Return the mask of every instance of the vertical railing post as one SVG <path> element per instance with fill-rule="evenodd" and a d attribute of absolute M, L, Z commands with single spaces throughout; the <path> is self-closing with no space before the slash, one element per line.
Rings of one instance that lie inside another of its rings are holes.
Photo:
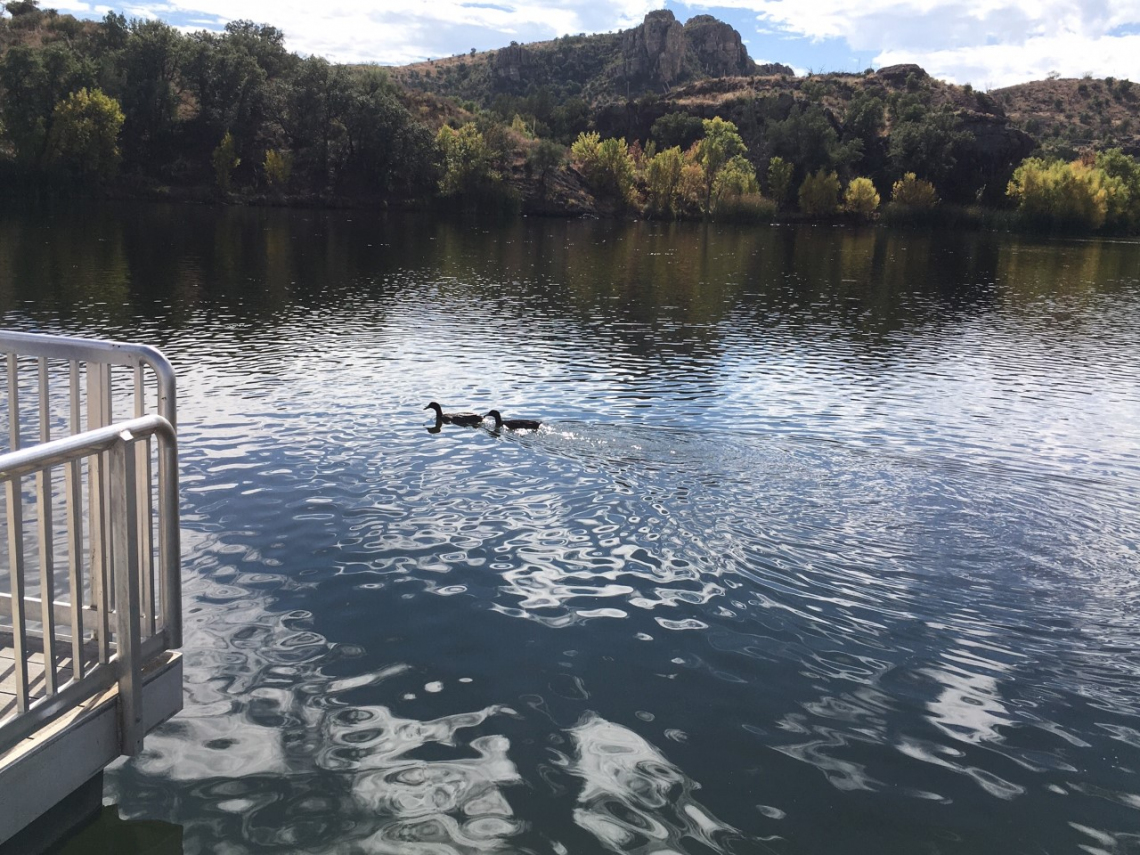
<path fill-rule="evenodd" d="M 16 353 L 8 353 L 7 358 L 9 428 L 9 450 L 14 451 L 19 450 L 21 446 L 20 441 L 19 387 L 18 363 Z"/>
<path fill-rule="evenodd" d="M 144 636 L 149 637 L 155 634 L 156 624 L 156 599 L 153 554 L 153 510 L 151 502 L 152 469 L 150 443 L 135 443 L 137 483 L 138 542 L 143 626 Z M 134 418 L 144 417 L 146 411 L 145 393 L 146 389 L 144 370 L 141 364 L 134 368 L 135 399 Z"/>
<path fill-rule="evenodd" d="M 36 473 L 36 485 L 38 508 L 37 515 L 39 546 L 41 615 L 42 626 L 45 688 L 47 695 L 53 695 L 57 690 L 57 666 L 55 652 L 56 627 L 54 614 L 55 598 L 55 579 L 54 536 L 52 520 L 52 473 L 48 466 Z M 39 416 L 40 442 L 47 442 L 51 439 L 48 365 L 45 357 L 38 359 Z"/>
<path fill-rule="evenodd" d="M 17 712 L 22 713 L 27 711 L 29 700 L 25 605 L 25 563 L 23 537 L 22 489 L 20 477 L 8 479 L 6 484 L 8 507 L 9 574 L 11 593 L 15 681 Z"/>
<path fill-rule="evenodd" d="M 140 654 L 140 599 L 137 544 L 138 528 L 136 482 L 136 461 L 130 431 L 123 431 L 118 442 L 110 451 L 111 473 L 112 578 L 115 591 L 116 625 L 116 653 L 118 673 L 120 729 L 120 752 L 133 757 L 141 751 L 145 732 L 142 716 L 142 684 Z"/>
<path fill-rule="evenodd" d="M 109 570 L 112 563 L 112 547 L 107 538 L 107 489 L 106 454 L 98 454 L 88 464 L 89 520 L 90 543 L 91 595 L 95 613 L 94 627 L 99 663 L 106 663 L 110 659 L 109 616 L 111 595 Z M 87 380 L 87 430 L 109 425 L 109 382 L 104 382 L 105 375 L 109 381 L 109 365 L 88 363 L 86 368 Z"/>
<path fill-rule="evenodd" d="M 25 563 L 23 539 L 23 503 L 21 479 L 15 478 L 7 482 L 9 559 L 9 579 L 12 601 L 13 640 L 17 712 L 24 713 L 28 706 L 28 670 L 26 654 L 25 591 Z M 8 406 L 10 423 L 9 436 L 9 447 L 13 452 L 20 448 L 19 380 L 17 355 L 10 352 L 7 356 Z"/>
<path fill-rule="evenodd" d="M 178 648 L 182 646 L 182 617 L 181 554 L 179 520 L 178 452 L 175 438 L 167 439 L 160 434 L 157 438 L 158 443 L 159 479 L 159 512 L 160 528 L 158 573 L 161 581 L 163 634 L 168 648 Z"/>
<path fill-rule="evenodd" d="M 71 623 L 73 679 L 82 679 L 86 671 L 83 647 L 84 642 L 83 611 L 85 603 L 83 584 L 83 547 L 82 466 L 78 458 L 68 463 L 65 472 L 68 544 L 69 572 L 71 595 Z M 79 371 L 78 362 L 72 361 L 69 366 L 70 404 L 69 432 L 74 436 L 80 434 Z"/>

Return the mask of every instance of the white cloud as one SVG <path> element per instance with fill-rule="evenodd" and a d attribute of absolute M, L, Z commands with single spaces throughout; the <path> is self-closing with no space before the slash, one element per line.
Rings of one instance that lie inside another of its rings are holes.
<path fill-rule="evenodd" d="M 308 0 L 170 0 L 144 7 L 162 18 L 207 16 L 216 19 L 219 25 L 240 18 L 273 25 L 285 32 L 288 49 L 301 53 L 322 55 L 333 61 L 397 64 L 464 52 L 481 41 L 480 49 L 500 46 L 514 40 L 522 42 L 548 39 L 567 34 L 616 30 L 638 24 L 647 12 L 661 4 L 658 0 L 624 0 L 603 4 L 573 0 L 488 0 L 479 3 L 462 0 L 420 0 L 414 3 L 367 0 L 327 0 L 317 5 Z"/>
<path fill-rule="evenodd" d="M 904 50 L 884 51 L 875 58 L 876 65 L 886 65 L 904 62 L 917 62 L 937 77 L 963 83 L 968 81 L 981 88 L 998 88 L 1030 80 L 1043 79 L 1052 70 L 1064 77 L 1077 77 L 1089 73 L 1097 77 L 1111 76 L 1140 78 L 1140 35 L 1090 38 L 1067 34 L 1061 36 L 1036 38 L 1017 45 L 985 45 L 919 53 Z"/>
<path fill-rule="evenodd" d="M 711 10 L 728 8 L 756 12 L 758 27 L 816 41 L 838 39 L 857 51 L 878 52 L 877 63 L 918 62 L 935 76 L 996 86 L 1039 78 L 1051 69 L 1070 77 L 1087 71 L 1125 77 L 1140 77 L 1140 58 L 1135 35 L 1113 35 L 1118 29 L 1140 26 L 1140 0 L 916 0 L 863 0 L 857 4 L 844 0 L 693 0 L 690 4 Z"/>
<path fill-rule="evenodd" d="M 1121 29 L 1140 30 L 1140 0 L 860 0 L 688 0 L 682 5 L 715 14 L 729 10 L 755 13 L 755 29 L 742 27 L 742 35 L 766 55 L 780 52 L 774 38 L 791 47 L 800 39 L 815 42 L 823 49 L 835 44 L 835 67 L 843 67 L 852 52 L 876 55 L 875 65 L 915 61 L 939 78 L 991 87 L 1040 78 L 1052 69 L 1067 77 L 1086 73 L 1140 79 L 1140 46 L 1135 35 L 1119 35 Z M 609 32 L 637 25 L 648 11 L 665 5 L 664 0 L 469 0 L 325 0 L 317 5 L 308 0 L 129 0 L 136 5 L 118 8 L 130 17 L 156 17 L 198 29 L 207 20 L 215 29 L 236 18 L 278 26 L 285 34 L 290 51 L 320 55 L 334 61 L 398 64 L 501 46 L 513 40 L 526 43 L 567 34 Z M 98 18 L 106 8 L 89 0 L 62 0 L 65 10 Z M 776 61 L 795 63 L 794 50 Z"/>

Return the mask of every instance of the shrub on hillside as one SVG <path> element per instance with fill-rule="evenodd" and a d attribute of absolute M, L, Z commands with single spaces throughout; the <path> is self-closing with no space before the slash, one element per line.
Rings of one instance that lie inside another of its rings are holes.
<path fill-rule="evenodd" d="M 865 217 L 869 217 L 878 209 L 880 202 L 880 197 L 871 180 L 865 177 L 856 177 L 849 183 L 844 196 L 844 206 L 847 211 Z"/>
<path fill-rule="evenodd" d="M 1027 224 L 1039 228 L 1079 231 L 1094 231 L 1104 226 L 1110 209 L 1116 210 L 1118 203 L 1117 196 L 1127 192 L 1121 179 L 1111 176 L 1102 169 L 1079 160 L 1067 162 L 1028 158 L 1015 171 L 1007 187 L 1007 195 L 1017 202 L 1019 212 Z"/>
<path fill-rule="evenodd" d="M 713 219 L 717 222 L 731 222 L 759 224 L 772 222 L 776 217 L 777 211 L 775 203 L 756 192 L 752 192 L 721 199 L 717 206 Z"/>
<path fill-rule="evenodd" d="M 840 184 L 837 174 L 833 171 L 826 171 L 821 169 L 816 172 L 808 175 L 801 185 L 799 192 L 799 204 L 802 212 L 811 216 L 828 216 L 837 213 L 839 208 L 839 200 Z"/>
<path fill-rule="evenodd" d="M 778 156 L 774 156 L 770 159 L 767 173 L 769 190 L 770 195 L 778 208 L 782 208 L 786 203 L 791 191 L 795 165 Z"/>
<path fill-rule="evenodd" d="M 934 187 L 930 182 L 917 178 L 914 172 L 908 172 L 892 186 L 891 201 L 896 204 L 922 210 L 928 210 L 936 205 L 938 201 L 938 197 Z"/>
<path fill-rule="evenodd" d="M 624 139 L 611 138 L 603 141 L 597 132 L 582 132 L 571 146 L 571 157 L 585 176 L 592 190 L 597 194 L 614 198 L 623 204 L 631 203 L 634 193 L 634 163 Z"/>
<path fill-rule="evenodd" d="M 542 139 L 528 149 L 526 157 L 526 166 L 529 173 L 537 177 L 542 190 L 545 194 L 548 176 L 562 167 L 565 160 L 566 154 L 564 147 L 551 140 Z"/>

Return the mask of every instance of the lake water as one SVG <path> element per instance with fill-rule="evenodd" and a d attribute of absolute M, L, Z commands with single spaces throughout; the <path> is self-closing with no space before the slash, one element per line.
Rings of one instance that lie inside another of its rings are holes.
<path fill-rule="evenodd" d="M 179 374 L 185 582 L 185 710 L 108 774 L 106 796 L 127 820 L 167 822 L 164 853 L 466 853 L 1140 853 L 1140 245 L 1122 242 L 1043 242 L 984 234 L 914 234 L 832 228 L 739 228 L 524 219 L 502 226 L 366 213 L 114 206 L 0 214 L 0 310 L 5 327 L 143 341 L 163 348 Z M 430 402 L 545 420 L 537 433 L 430 425 Z M 80 840 L 71 851 L 148 852 L 130 824 L 108 830 L 113 846 Z"/>

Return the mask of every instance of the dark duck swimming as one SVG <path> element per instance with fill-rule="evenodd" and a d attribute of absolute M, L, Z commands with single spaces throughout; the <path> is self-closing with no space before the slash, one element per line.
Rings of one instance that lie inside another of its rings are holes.
<path fill-rule="evenodd" d="M 459 425 L 474 426 L 480 424 L 485 417 L 473 412 L 452 412 L 446 413 L 442 411 L 442 407 L 438 403 L 433 401 L 427 405 L 424 409 L 431 409 L 435 411 L 437 423 L 446 423 Z"/>
<path fill-rule="evenodd" d="M 541 426 L 541 421 L 532 419 L 521 419 L 517 418 L 507 419 L 503 419 L 499 411 L 494 408 L 486 413 L 485 418 L 493 418 L 495 422 L 495 429 L 497 430 L 503 427 L 512 430 L 538 430 Z"/>

